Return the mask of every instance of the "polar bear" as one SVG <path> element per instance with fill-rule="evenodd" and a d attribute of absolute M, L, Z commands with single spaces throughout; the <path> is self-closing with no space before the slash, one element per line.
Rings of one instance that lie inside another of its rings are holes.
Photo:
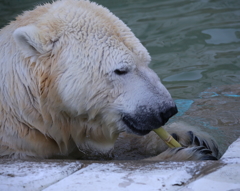
<path fill-rule="evenodd" d="M 147 66 L 150 62 L 150 57 L 148 52 L 125 24 L 108 10 L 92 2 L 81 0 L 62 0 L 36 7 L 34 10 L 25 12 L 0 31 L 0 68 L 0 74 L 2 81 L 0 85 L 0 156 L 15 158 L 49 158 L 100 154 L 111 152 L 120 133 L 124 132 L 139 135 L 146 135 L 152 130 L 164 125 L 170 117 L 177 113 L 177 108 L 169 93 L 159 80 L 158 76 Z M 176 160 L 181 154 L 183 160 L 187 159 L 186 155 L 190 155 L 198 159 L 216 159 L 211 154 L 211 147 L 203 148 L 205 141 L 197 147 L 176 149 L 170 149 L 159 155 L 158 160 L 164 160 L 170 155 Z M 191 137 L 193 143 L 196 136 L 187 131 L 183 136 Z M 142 139 L 137 136 L 132 139 Z"/>

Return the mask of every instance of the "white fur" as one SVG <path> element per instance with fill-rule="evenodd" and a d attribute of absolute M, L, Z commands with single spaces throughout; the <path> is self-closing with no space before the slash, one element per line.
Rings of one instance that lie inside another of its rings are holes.
<path fill-rule="evenodd" d="M 77 147 L 81 150 L 91 150 L 101 152 L 106 152 L 112 149 L 114 143 L 120 132 L 125 131 L 131 132 L 121 121 L 121 112 L 134 113 L 137 107 L 145 104 L 154 109 L 159 105 L 172 104 L 171 97 L 154 72 L 148 68 L 150 57 L 147 51 L 126 25 L 105 8 L 88 1 L 64 0 L 37 7 L 35 10 L 26 12 L 0 31 L 1 63 L 0 75 L 2 81 L 0 85 L 0 119 L 1 123 L 0 130 L 0 155 L 19 158 L 34 157 L 41 157 L 46 158 L 58 155 L 68 155 Z M 113 72 L 117 69 L 129 71 L 126 75 L 117 75 Z"/>
<path fill-rule="evenodd" d="M 53 43 L 49 42 L 49 44 L 45 45 L 44 42 L 41 41 L 41 34 L 39 30 L 36 26 L 32 25 L 26 25 L 28 26 L 20 27 L 14 31 L 13 35 L 14 39 L 19 47 L 20 48 L 22 49 L 22 53 L 23 52 L 25 57 L 35 57 L 39 55 L 44 54 L 52 49 L 52 47 Z M 36 61 L 37 60 L 32 60 L 32 62 Z"/>

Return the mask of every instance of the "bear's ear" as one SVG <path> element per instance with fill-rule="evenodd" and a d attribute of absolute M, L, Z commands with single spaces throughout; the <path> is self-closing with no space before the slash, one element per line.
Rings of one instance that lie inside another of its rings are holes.
<path fill-rule="evenodd" d="M 35 26 L 33 25 L 29 25 L 27 26 L 21 27 L 15 30 L 13 34 L 13 36 L 16 42 L 17 46 L 19 46 L 21 50 L 25 57 L 35 57 L 35 58 L 39 55 L 43 54 L 51 50 L 53 46 L 53 43 L 51 42 L 47 42 L 40 30 Z"/>

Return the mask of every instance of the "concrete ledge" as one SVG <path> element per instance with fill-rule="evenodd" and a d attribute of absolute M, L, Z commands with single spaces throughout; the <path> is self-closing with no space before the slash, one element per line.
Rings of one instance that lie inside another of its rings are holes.
<path fill-rule="evenodd" d="M 113 162 L 115 163 L 93 163 L 62 180 L 55 184 L 48 187 L 43 191 L 50 191 L 62 189 L 65 190 L 79 190 L 81 189 L 90 191 L 103 190 L 114 190 L 118 191 L 123 190 L 136 190 L 140 191 L 165 189 L 170 190 L 175 190 L 187 183 L 192 176 L 200 172 L 200 169 L 205 167 L 209 163 L 205 162 L 198 163 L 197 168 L 195 162 L 178 162 L 168 163 L 160 162 L 162 163 L 134 162 L 123 162 L 119 163 Z"/>
<path fill-rule="evenodd" d="M 51 161 L 15 161 L 3 159 L 0 162 L 0 190 L 3 191 L 23 191 L 21 190 L 28 191 L 34 191 L 41 190 L 45 188 L 70 175 L 78 170 L 83 166 L 79 161 L 73 162 L 69 162 L 63 161 L 59 162 Z"/>
<path fill-rule="evenodd" d="M 71 191 L 76 190 L 105 190 L 132 190 L 137 189 L 138 191 L 165 190 L 172 191 L 177 190 L 186 191 L 211 190 L 223 191 L 240 189 L 240 138 L 229 147 L 227 151 L 219 161 L 204 161 L 196 162 L 192 161 L 182 162 L 154 162 L 132 161 L 106 161 L 102 162 L 96 161 L 77 161 L 55 160 L 18 161 L 7 160 L 5 159 L 0 160 L 0 191 L 6 191 L 26 190 L 33 191 L 42 190 L 46 191 L 65 190 Z"/>
<path fill-rule="evenodd" d="M 222 164 L 219 169 L 196 180 L 191 183 L 182 189 L 179 190 L 184 191 L 203 191 L 201 190 L 208 191 L 239 191 L 240 189 L 240 138 L 238 138 L 235 142 L 231 144 L 226 152 L 222 157 L 220 161 Z"/>

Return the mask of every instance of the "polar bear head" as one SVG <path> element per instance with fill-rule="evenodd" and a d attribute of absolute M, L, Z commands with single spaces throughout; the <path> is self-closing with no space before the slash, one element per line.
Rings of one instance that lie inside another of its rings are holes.
<path fill-rule="evenodd" d="M 52 121 L 44 124 L 54 124 L 58 120 L 62 120 L 66 115 L 68 118 L 68 127 L 76 130 L 69 130 L 69 136 L 73 136 L 76 143 L 79 138 L 79 129 L 88 128 L 93 128 L 93 123 L 99 129 L 94 132 L 101 131 L 106 135 L 108 131 L 112 134 L 118 134 L 124 131 L 141 135 L 145 135 L 152 130 L 165 124 L 171 116 L 177 113 L 176 107 L 169 93 L 160 81 L 156 73 L 149 68 L 150 58 L 148 52 L 125 24 L 105 8 L 93 3 L 86 1 L 81 1 L 69 0 L 67 1 L 58 1 L 53 3 L 38 7 L 33 11 L 28 12 L 18 18 L 18 23 L 21 23 L 13 33 L 14 39 L 20 52 L 18 56 L 23 57 L 25 68 L 27 62 L 30 72 L 28 81 L 38 87 L 37 95 L 39 103 L 39 110 L 44 121 Z M 58 131 L 44 130 L 57 141 L 58 139 L 53 133 Z M 78 124 L 69 121 L 77 120 Z"/>

